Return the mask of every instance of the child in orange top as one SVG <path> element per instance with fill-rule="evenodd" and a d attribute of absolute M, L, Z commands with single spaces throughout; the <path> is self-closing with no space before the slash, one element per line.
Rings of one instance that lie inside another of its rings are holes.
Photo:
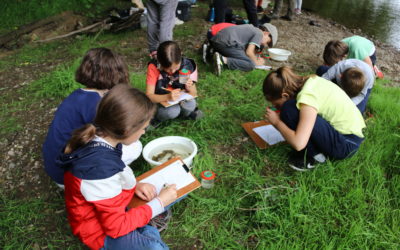
<path fill-rule="evenodd" d="M 160 44 L 157 51 L 157 60 L 152 60 L 148 66 L 146 84 L 146 93 L 147 95 L 153 103 L 158 103 L 170 101 L 177 101 L 184 91 L 193 96 L 197 96 L 197 90 L 195 84 L 197 80 L 197 66 L 193 60 L 183 57 L 180 49 L 177 43 L 173 41 L 167 41 Z M 174 119 L 180 116 L 193 119 L 198 119 L 203 116 L 202 112 L 197 108 L 196 100 L 194 99 L 182 101 L 178 104 L 167 107 L 165 107 L 160 104 L 158 106 L 156 117 L 156 122 L 160 122 L 171 119 Z M 179 74 L 186 74 L 188 77 L 185 83 L 179 80 Z"/>

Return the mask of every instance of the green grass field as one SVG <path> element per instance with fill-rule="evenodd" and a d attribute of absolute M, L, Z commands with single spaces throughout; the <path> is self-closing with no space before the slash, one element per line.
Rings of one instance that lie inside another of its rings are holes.
<path fill-rule="evenodd" d="M 145 134 L 141 139 L 144 144 L 157 137 L 169 135 L 185 136 L 194 140 L 199 148 L 199 153 L 194 162 L 194 175 L 199 176 L 201 171 L 209 169 L 217 173 L 215 187 L 209 190 L 198 189 L 173 207 L 173 218 L 168 229 L 161 235 L 172 249 L 195 249 L 194 245 L 209 249 L 400 249 L 400 150 L 400 89 L 386 86 L 390 80 L 377 81 L 370 98 L 368 109 L 374 116 L 367 120 L 366 138 L 356 155 L 349 159 L 327 163 L 310 172 L 302 173 L 292 171 L 286 164 L 288 152 L 292 149 L 287 145 L 280 145 L 264 150 L 259 149 L 246 137 L 240 123 L 262 119 L 266 104 L 261 91 L 261 84 L 267 72 L 257 70 L 247 73 L 225 70 L 220 78 L 211 73 L 211 67 L 201 63 L 200 57 L 187 47 L 184 52 L 197 60 L 200 70 L 198 106 L 205 112 L 205 118 L 199 121 L 178 120 L 167 123 L 160 128 Z M 15 199 L 15 194 L 0 190 L 0 249 L 39 249 L 44 246 L 50 249 L 79 249 L 84 247 L 70 232 L 65 216 L 63 200 L 59 194 L 53 194 L 54 199 Z M 117 40 L 136 36 L 133 31 L 131 34 L 110 35 L 102 34 L 95 39 L 88 37 L 70 44 L 61 44 L 71 59 L 58 66 L 51 72 L 44 74 L 37 80 L 20 90 L 20 94 L 31 98 L 5 105 L 7 98 L 0 100 L 2 124 L 0 134 L 5 136 L 24 126 L 8 115 L 13 111 L 39 99 L 60 100 L 80 86 L 73 81 L 74 73 L 84 53 L 91 47 L 108 46 L 119 50 Z M 0 71 L 25 62 L 33 64 L 43 62 L 34 55 L 44 52 L 54 54 L 59 46 L 56 44 L 22 48 L 15 57 L 2 59 Z M 131 68 L 132 86 L 145 90 L 145 69 Z M 137 175 L 150 168 L 141 158 L 131 165 Z M 193 26 L 188 23 L 176 29 L 179 34 Z"/>

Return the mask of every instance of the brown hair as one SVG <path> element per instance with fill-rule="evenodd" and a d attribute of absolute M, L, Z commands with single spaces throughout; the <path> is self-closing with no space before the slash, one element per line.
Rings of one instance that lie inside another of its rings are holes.
<path fill-rule="evenodd" d="M 158 46 L 157 53 L 157 59 L 160 64 L 163 68 L 169 68 L 173 63 L 177 64 L 181 62 L 182 55 L 181 50 L 176 42 L 172 41 L 166 41 L 162 43 Z"/>
<path fill-rule="evenodd" d="M 306 81 L 308 80 L 309 76 L 301 76 L 296 74 L 292 71 L 290 67 L 284 66 L 274 71 L 270 72 L 265 79 L 263 85 L 263 92 L 265 97 L 268 101 L 272 101 L 281 98 L 282 93 L 287 93 L 290 98 L 294 98 L 301 89 Z"/>
<path fill-rule="evenodd" d="M 117 54 L 106 48 L 93 48 L 88 51 L 85 55 L 80 65 L 75 74 L 75 80 L 89 88 L 102 89 L 110 89 L 117 84 L 124 83 L 129 83 L 129 77 L 128 68 L 122 57 Z"/>
<path fill-rule="evenodd" d="M 142 127 L 147 122 L 152 118 L 156 110 L 156 106 L 144 93 L 137 89 L 133 88 L 126 84 L 120 84 L 112 88 L 102 99 L 99 104 L 94 122 L 94 124 L 88 124 L 77 130 L 75 130 L 65 150 L 65 153 L 70 153 L 88 143 L 93 139 L 95 135 L 102 136 L 108 136 L 117 139 L 122 140 L 127 138 Z"/>
<path fill-rule="evenodd" d="M 326 45 L 324 49 L 323 56 L 324 62 L 329 66 L 331 66 L 342 60 L 348 53 L 349 49 L 347 44 L 339 40 L 330 40 Z"/>
<path fill-rule="evenodd" d="M 353 68 L 349 68 L 344 71 L 341 77 L 341 86 L 342 88 L 350 98 L 354 97 L 360 94 L 365 85 L 365 77 L 362 71 L 355 67 L 351 67 Z"/>

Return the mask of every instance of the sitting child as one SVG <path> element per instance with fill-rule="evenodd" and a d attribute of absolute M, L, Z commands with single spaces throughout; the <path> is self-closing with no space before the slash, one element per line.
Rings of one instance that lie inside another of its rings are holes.
<path fill-rule="evenodd" d="M 343 159 L 352 156 L 358 149 L 364 137 L 362 131 L 365 125 L 362 115 L 343 90 L 333 83 L 323 78 L 315 76 L 299 76 L 292 72 L 290 68 L 286 67 L 282 67 L 269 73 L 264 81 L 263 88 L 263 92 L 266 100 L 272 103 L 276 108 L 280 109 L 280 115 L 268 107 L 265 117 L 282 135 L 285 139 L 295 150 L 300 152 L 292 155 L 289 159 L 289 166 L 298 171 L 305 171 L 314 167 L 313 163 L 320 163 L 325 162 L 326 157 L 337 159 Z"/>
<path fill-rule="evenodd" d="M 157 60 L 153 60 L 148 64 L 146 84 L 146 93 L 153 103 L 158 103 L 158 107 L 156 116 L 156 120 L 153 120 L 152 124 L 156 126 L 160 122 L 171 119 L 174 119 L 181 115 L 183 117 L 194 119 L 200 119 L 203 115 L 201 111 L 197 108 L 196 99 L 185 100 L 175 105 L 165 107 L 159 103 L 179 100 L 178 99 L 185 92 L 195 97 L 197 95 L 197 91 L 195 83 L 197 80 L 197 66 L 193 60 L 183 57 L 180 49 L 177 43 L 173 41 L 167 41 L 160 44 L 157 51 Z M 188 75 L 186 83 L 180 82 L 179 75 L 184 74 Z"/>
<path fill-rule="evenodd" d="M 341 61 L 330 67 L 326 73 L 321 76 L 328 80 L 335 81 L 349 96 L 352 100 L 354 104 L 356 104 L 362 114 L 365 111 L 366 105 L 371 91 L 374 84 L 375 78 L 374 73 L 369 65 L 362 61 L 357 59 L 347 59 Z"/>
<path fill-rule="evenodd" d="M 363 37 L 359 36 L 353 36 L 343 39 L 342 41 L 336 40 L 329 41 L 325 47 L 323 54 L 323 57 L 325 65 L 321 66 L 317 69 L 317 75 L 322 76 L 331 66 L 344 59 L 358 59 L 363 61 L 369 65 L 373 69 L 378 78 L 383 78 L 383 75 L 375 65 L 376 63 L 376 50 L 373 42 Z"/>
<path fill-rule="evenodd" d="M 58 107 L 48 131 L 42 150 L 44 160 L 45 170 L 50 177 L 62 188 L 64 181 L 64 171 L 60 166 L 56 164 L 56 159 L 61 153 L 67 142 L 71 137 L 73 130 L 77 129 L 84 125 L 93 121 L 98 103 L 104 94 L 110 89 L 117 84 L 129 84 L 129 79 L 128 68 L 123 60 L 120 56 L 108 49 L 104 48 L 95 48 L 89 50 L 84 57 L 81 64 L 77 70 L 75 77 L 76 81 L 84 85 L 86 88 L 77 89 L 66 98 Z M 138 157 L 139 157 L 142 150 L 142 144 L 138 141 L 132 145 L 123 147 L 123 160 L 128 164 Z"/>
<path fill-rule="evenodd" d="M 214 50 L 216 51 L 214 55 L 215 71 L 217 75 L 220 75 L 224 64 L 226 64 L 229 69 L 246 71 L 250 71 L 260 66 L 262 67 L 265 62 L 263 58 L 257 56 L 257 52 L 261 51 L 265 46 L 272 47 L 276 44 L 278 37 L 278 32 L 276 27 L 269 23 L 265 23 L 257 28 L 250 24 L 238 25 L 224 27 L 216 31 L 218 32 L 210 38 L 210 43 Z M 212 26 L 211 31 L 213 32 L 214 28 Z"/>
<path fill-rule="evenodd" d="M 93 123 L 86 124 L 82 128 L 75 130 L 65 149 L 64 154 L 59 159 L 59 163 L 66 169 L 64 181 L 65 189 L 65 200 L 69 223 L 73 233 L 86 245 L 91 249 L 169 249 L 162 240 L 157 229 L 151 226 L 147 225 L 151 219 L 164 211 L 166 206 L 175 201 L 177 197 L 176 184 L 171 185 L 161 190 L 158 195 L 154 185 L 147 183 L 137 183 L 131 168 L 121 160 L 121 144 L 129 145 L 137 141 L 144 133 L 155 111 L 155 106 L 144 93 L 125 84 L 119 84 L 109 91 L 101 100 Z M 134 195 L 148 202 L 138 207 L 132 208 L 126 208 Z"/>

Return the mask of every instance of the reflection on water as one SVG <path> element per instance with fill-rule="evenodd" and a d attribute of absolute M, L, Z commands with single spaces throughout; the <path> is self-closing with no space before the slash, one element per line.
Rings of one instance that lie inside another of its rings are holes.
<path fill-rule="evenodd" d="M 323 17 L 328 17 L 350 28 L 360 28 L 365 33 L 376 38 L 381 41 L 388 43 L 400 50 L 400 0 L 303 0 L 303 8 L 311 9 Z"/>

